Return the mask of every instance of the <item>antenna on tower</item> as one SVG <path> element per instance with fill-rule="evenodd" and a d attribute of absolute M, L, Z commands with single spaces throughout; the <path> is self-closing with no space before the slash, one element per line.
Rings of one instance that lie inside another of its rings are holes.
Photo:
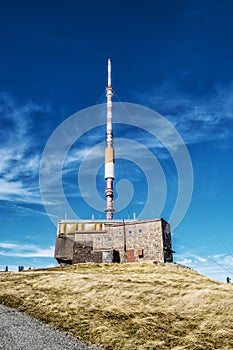
<path fill-rule="evenodd" d="M 114 171 L 114 161 L 115 163 L 114 154 L 113 142 L 112 121 L 112 97 L 113 95 L 111 81 L 111 60 L 109 57 L 108 62 L 108 84 L 106 89 L 107 105 L 107 119 L 106 138 L 105 161 L 105 172 L 106 188 L 105 192 L 106 200 L 106 207 L 105 211 L 107 220 L 112 220 L 114 210 L 113 206 L 114 200 L 113 202 L 114 193 L 113 189 Z"/>

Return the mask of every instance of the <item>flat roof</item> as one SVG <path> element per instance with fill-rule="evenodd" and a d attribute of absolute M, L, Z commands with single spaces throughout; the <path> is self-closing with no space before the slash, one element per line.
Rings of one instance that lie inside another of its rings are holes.
<path fill-rule="evenodd" d="M 140 223 L 147 222 L 162 221 L 160 220 L 167 221 L 162 218 L 156 218 L 152 219 L 145 220 L 133 219 L 129 219 L 109 220 L 103 219 L 105 220 L 94 220 L 96 219 L 90 220 L 80 219 L 76 220 L 72 220 L 64 219 L 58 220 L 58 223 L 62 223 L 63 224 L 68 223 L 72 224 L 79 223 L 97 223 L 112 224 L 127 223 Z"/>

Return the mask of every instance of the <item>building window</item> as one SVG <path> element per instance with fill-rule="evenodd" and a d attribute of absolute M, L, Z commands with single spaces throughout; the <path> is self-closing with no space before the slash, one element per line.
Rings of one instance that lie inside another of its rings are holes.
<path fill-rule="evenodd" d="M 118 236 L 122 236 L 122 232 L 120 230 L 118 233 Z"/>
<path fill-rule="evenodd" d="M 130 231 L 129 229 L 128 234 L 131 235 L 132 233 L 131 229 Z"/>
<path fill-rule="evenodd" d="M 142 229 L 138 229 L 138 234 L 142 234 Z"/>
<path fill-rule="evenodd" d="M 107 240 L 108 242 L 112 242 L 112 237 L 108 237 Z"/>
<path fill-rule="evenodd" d="M 97 237 L 97 242 L 101 242 L 101 238 L 99 237 Z"/>

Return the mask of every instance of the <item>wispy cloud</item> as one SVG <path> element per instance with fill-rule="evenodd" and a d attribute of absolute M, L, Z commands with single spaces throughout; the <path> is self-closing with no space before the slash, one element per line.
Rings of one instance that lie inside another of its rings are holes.
<path fill-rule="evenodd" d="M 175 82 L 171 79 L 159 87 L 155 88 L 154 93 L 148 91 L 138 95 L 137 98 L 138 102 L 147 105 L 160 113 L 168 119 L 177 129 L 180 133 L 186 144 L 191 144 L 209 141 L 213 141 L 232 138 L 232 129 L 233 115 L 232 111 L 233 91 L 233 83 L 228 86 L 216 86 L 201 97 L 195 95 L 193 90 L 193 95 L 178 90 Z"/>
<path fill-rule="evenodd" d="M 199 262 L 205 263 L 207 260 L 207 259 L 200 256 L 194 255 L 193 257 Z"/>
<path fill-rule="evenodd" d="M 38 173 L 40 157 L 41 152 L 39 142 L 40 136 L 43 132 L 38 128 L 37 133 L 34 133 L 36 116 L 49 113 L 49 106 L 40 106 L 31 102 L 24 104 L 17 104 L 15 100 L 8 94 L 0 93 L 0 136 L 1 140 L 0 159 L 0 200 L 7 200 L 13 202 L 23 201 L 28 203 L 39 202 Z"/>
<path fill-rule="evenodd" d="M 193 269 L 204 275 L 208 276 L 216 280 L 226 281 L 226 275 L 231 275 L 233 279 L 233 257 L 229 255 L 224 254 L 212 255 L 207 255 L 203 256 L 194 254 L 190 251 L 184 252 L 186 253 L 176 254 L 175 258 L 176 262 L 180 263 Z"/>
<path fill-rule="evenodd" d="M 12 257 L 31 258 L 35 257 L 46 258 L 53 258 L 54 256 L 54 246 L 51 246 L 47 248 L 40 247 L 35 245 L 20 244 L 10 243 L 0 242 L 0 255 L 5 256 Z"/>

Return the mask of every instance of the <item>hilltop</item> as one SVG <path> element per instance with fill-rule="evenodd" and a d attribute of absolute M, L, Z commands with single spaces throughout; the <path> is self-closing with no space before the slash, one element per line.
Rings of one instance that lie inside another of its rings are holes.
<path fill-rule="evenodd" d="M 233 285 L 217 282 L 201 275 L 187 268 L 181 268 L 175 264 L 156 265 L 152 264 L 94 264 L 90 263 L 70 266 L 38 270 L 32 270 L 16 273 L 0 273 L 0 303 L 13 307 L 69 333 L 77 337 L 85 343 L 99 345 L 103 349 L 172 349 L 176 350 L 187 349 L 233 349 Z"/>

